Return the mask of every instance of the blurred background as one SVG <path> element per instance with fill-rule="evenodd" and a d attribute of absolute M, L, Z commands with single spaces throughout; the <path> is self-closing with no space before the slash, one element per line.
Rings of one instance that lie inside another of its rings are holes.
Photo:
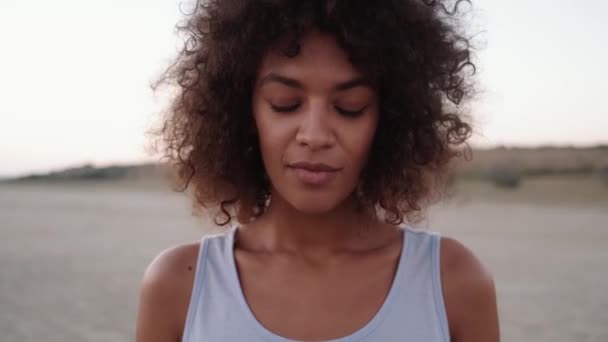
<path fill-rule="evenodd" d="M 208 222 L 192 217 L 188 196 L 170 191 L 156 157 L 148 154 L 146 131 L 156 124 L 167 97 L 151 91 L 150 85 L 175 54 L 180 43 L 173 27 L 181 19 L 179 0 L 110 0 L 0 1 L 0 298 L 0 341 L 133 341 L 139 282 L 149 261 L 165 247 L 197 239 L 211 230 Z M 474 251 L 495 275 L 503 341 L 608 341 L 608 115 L 604 93 L 608 76 L 607 1 L 596 0 L 524 1 L 476 0 L 468 18 L 476 47 L 481 95 L 471 106 L 475 131 L 472 161 L 458 165 L 447 198 L 430 209 L 427 218 L 417 225 L 460 239 Z"/>

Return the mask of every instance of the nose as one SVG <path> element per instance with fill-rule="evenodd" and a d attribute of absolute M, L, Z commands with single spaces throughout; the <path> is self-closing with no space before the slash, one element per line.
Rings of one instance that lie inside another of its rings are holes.
<path fill-rule="evenodd" d="M 311 107 L 309 111 L 302 113 L 301 119 L 298 131 L 296 135 L 296 142 L 302 146 L 306 146 L 312 150 L 317 150 L 331 147 L 334 142 L 333 133 L 328 118 L 328 114 L 324 106 L 316 106 L 316 108 Z"/>

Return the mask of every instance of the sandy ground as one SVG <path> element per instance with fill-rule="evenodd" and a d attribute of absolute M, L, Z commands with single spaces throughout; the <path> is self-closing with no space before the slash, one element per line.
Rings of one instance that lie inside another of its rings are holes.
<path fill-rule="evenodd" d="M 94 187 L 0 186 L 0 340 L 4 342 L 23 341 L 65 342 L 70 341 L 133 341 L 138 287 L 145 266 L 160 250 L 177 243 L 197 239 L 205 233 L 204 224 L 191 217 L 188 201 L 182 196 L 154 190 Z M 592 202 L 581 205 L 562 203 L 525 203 L 493 199 L 485 201 L 470 199 L 434 206 L 422 226 L 458 238 L 471 248 L 491 270 L 496 279 L 503 341 L 569 342 L 576 341 L 608 341 L 608 207 L 605 202 Z"/>

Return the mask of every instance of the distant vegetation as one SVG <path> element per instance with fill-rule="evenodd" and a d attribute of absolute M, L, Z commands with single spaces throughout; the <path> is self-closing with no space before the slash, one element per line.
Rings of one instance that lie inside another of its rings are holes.
<path fill-rule="evenodd" d="M 166 176 L 167 172 L 166 168 L 161 165 L 155 164 L 127 165 L 119 165 L 104 167 L 96 167 L 90 164 L 86 164 L 82 166 L 46 173 L 36 174 L 32 174 L 8 180 L 12 182 L 59 182 L 82 181 L 106 181 L 129 180 L 156 179 Z"/>
<path fill-rule="evenodd" d="M 18 180 L 25 181 L 33 181 L 42 180 L 49 181 L 56 180 L 54 181 L 75 180 L 113 180 L 126 178 L 128 172 L 131 167 L 114 166 L 110 167 L 97 168 L 92 165 L 85 165 L 81 167 L 72 168 L 65 170 L 52 172 L 45 174 L 33 174 L 18 178 Z"/>
<path fill-rule="evenodd" d="M 515 148 L 502 147 L 484 150 L 480 149 L 473 151 L 472 160 L 467 162 L 459 161 L 455 168 L 457 178 L 489 181 L 502 188 L 516 188 L 527 178 L 551 176 L 566 176 L 597 177 L 608 184 L 608 145 L 601 145 L 587 148 L 563 147 Z"/>
<path fill-rule="evenodd" d="M 497 186 L 503 188 L 517 188 L 521 184 L 522 180 L 522 175 L 521 171 L 513 168 L 507 167 L 502 168 L 498 167 L 488 171 L 483 178 L 492 182 Z"/>
<path fill-rule="evenodd" d="M 595 174 L 597 178 L 607 185 L 608 185 L 608 167 L 604 167 L 599 169 L 597 169 Z"/>
<path fill-rule="evenodd" d="M 586 148 L 562 147 L 514 148 L 501 147 L 490 149 L 474 149 L 471 161 L 459 161 L 455 167 L 454 180 L 463 179 L 488 181 L 502 188 L 517 188 L 527 178 L 550 176 L 577 176 L 598 178 L 608 186 L 608 145 Z M 158 164 L 152 164 L 99 167 L 89 164 L 78 167 L 46 173 L 26 175 L 8 181 L 17 182 L 115 181 L 119 180 L 134 181 L 157 181 L 168 176 L 168 170 L 165 166 Z"/>

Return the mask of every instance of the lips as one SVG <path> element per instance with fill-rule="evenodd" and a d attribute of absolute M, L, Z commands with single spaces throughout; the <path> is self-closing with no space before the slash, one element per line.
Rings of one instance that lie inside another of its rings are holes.
<path fill-rule="evenodd" d="M 318 186 L 327 184 L 332 180 L 340 169 L 326 164 L 302 161 L 300 162 L 292 163 L 288 165 L 295 175 L 298 180 L 305 184 Z"/>
<path fill-rule="evenodd" d="M 323 163 L 317 163 L 302 161 L 298 162 L 297 162 L 289 164 L 289 167 L 293 168 L 302 169 L 315 172 L 334 172 L 339 170 L 339 169 L 328 165 Z"/>

